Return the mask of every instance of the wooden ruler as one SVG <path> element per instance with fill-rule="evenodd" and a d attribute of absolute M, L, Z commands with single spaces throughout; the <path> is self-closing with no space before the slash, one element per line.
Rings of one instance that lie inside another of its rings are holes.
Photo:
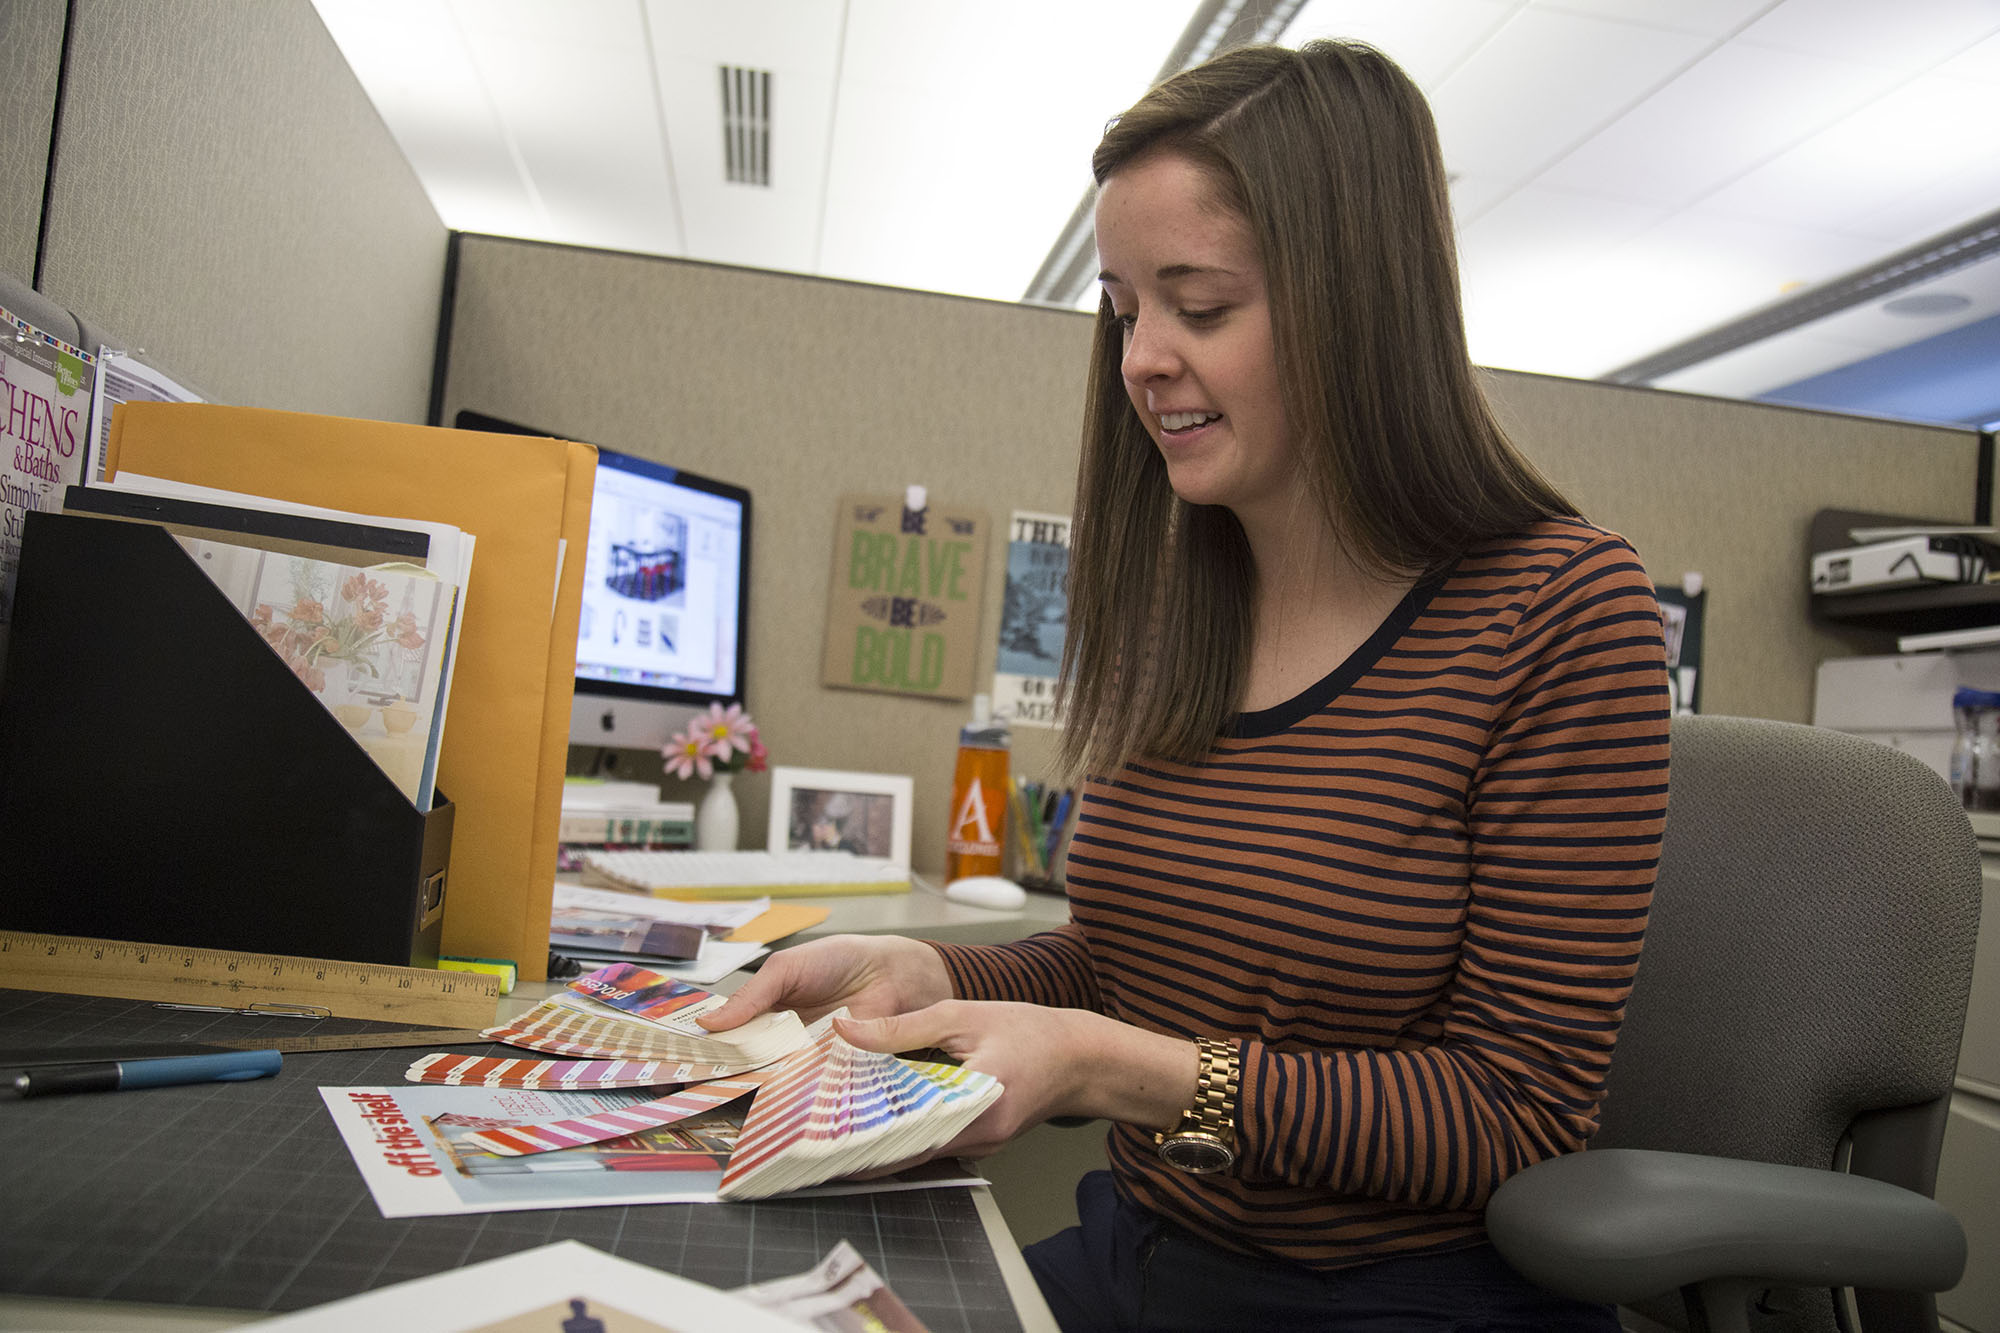
<path fill-rule="evenodd" d="M 0 988 L 237 1007 L 260 1003 L 314 1004 L 326 1008 L 332 1016 L 425 1024 L 462 1029 L 492 1025 L 496 1019 L 499 977 L 485 974 L 52 935 L 0 930 Z"/>
<path fill-rule="evenodd" d="M 0 1048 L 0 1070 L 26 1069 L 48 1065 L 133 1060 L 234 1050 L 274 1050 L 287 1054 L 376 1049 L 447 1047 L 487 1043 L 480 1029 L 411 1028 L 398 1031 L 294 1037 L 192 1039 L 184 1041 Z"/>

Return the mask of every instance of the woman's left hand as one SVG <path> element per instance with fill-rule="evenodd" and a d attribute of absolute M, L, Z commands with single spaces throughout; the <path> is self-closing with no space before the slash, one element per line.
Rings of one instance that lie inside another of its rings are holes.
<path fill-rule="evenodd" d="M 1123 1120 L 1154 1128 L 1170 1127 L 1193 1098 L 1197 1061 L 1192 1041 L 1135 1028 L 1091 1011 L 1006 1002 L 950 1000 L 898 1015 L 868 1021 L 836 1019 L 841 1037 L 862 1049 L 893 1053 L 938 1048 L 966 1068 L 993 1076 L 1004 1087 L 1001 1097 L 954 1139 L 926 1156 L 900 1164 L 897 1170 L 937 1157 L 990 1155 L 1022 1131 L 1055 1116 L 1080 1116 Z"/>

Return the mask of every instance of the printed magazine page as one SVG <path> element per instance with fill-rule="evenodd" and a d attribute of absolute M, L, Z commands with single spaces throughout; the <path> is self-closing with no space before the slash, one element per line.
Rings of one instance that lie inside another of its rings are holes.
<path fill-rule="evenodd" d="M 736 1289 L 735 1294 L 769 1310 L 829 1333 L 927 1333 L 927 1328 L 893 1290 L 889 1288 L 847 1240 L 841 1240 L 813 1270 L 790 1277 L 771 1280 Z"/>
<path fill-rule="evenodd" d="M 561 1093 L 464 1086 L 413 1085 L 404 1087 L 320 1088 L 321 1096 L 384 1217 L 395 1218 L 590 1206 L 719 1202 L 717 1189 L 745 1117 L 742 1103 L 606 1142 L 524 1156 L 504 1156 L 468 1145 L 473 1134 L 543 1121 L 586 1116 L 655 1099 L 654 1089 L 622 1089 Z M 984 1183 L 949 1160 L 880 1180 L 827 1185 L 801 1194 L 844 1194 Z"/>
<path fill-rule="evenodd" d="M 992 699 L 995 712 L 1010 715 L 1014 726 L 1051 728 L 1061 726 L 1054 697 L 1066 635 L 1067 611 L 1066 580 L 1071 523 L 1068 516 L 1016 511 L 1010 517 L 1003 597 Z"/>
<path fill-rule="evenodd" d="M 361 568 L 216 541 L 176 536 L 179 543 L 305 685 L 420 810 L 429 809 L 431 793 L 423 784 L 435 768 L 434 734 L 458 589 L 421 567 L 403 564 Z"/>
<path fill-rule="evenodd" d="M 133 401 L 198 403 L 206 400 L 131 354 L 100 345 L 98 369 L 92 400 L 90 421 L 89 460 L 85 471 L 92 484 L 105 481 L 112 416 L 117 405 Z"/>
<path fill-rule="evenodd" d="M 13 613 L 14 590 L 26 513 L 59 511 L 66 486 L 81 480 L 87 446 L 87 420 L 96 366 L 94 357 L 0 308 L 0 319 L 12 336 L 0 335 L 0 389 L 7 399 L 0 415 L 0 663 Z"/>
<path fill-rule="evenodd" d="M 680 1333 L 696 1329 L 727 1329 L 734 1333 L 797 1333 L 799 1325 L 741 1297 L 605 1253 L 576 1241 L 562 1241 L 372 1291 L 247 1326 L 273 1333 L 350 1333 L 356 1329 L 432 1329 L 474 1333 L 557 1333 L 571 1328 L 603 1333 Z"/>

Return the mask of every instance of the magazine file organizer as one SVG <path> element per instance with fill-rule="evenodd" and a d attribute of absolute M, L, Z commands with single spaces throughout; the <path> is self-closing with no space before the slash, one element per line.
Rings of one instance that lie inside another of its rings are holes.
<path fill-rule="evenodd" d="M 419 812 L 165 530 L 150 525 L 32 512 L 26 516 L 5 674 L 0 677 L 0 837 L 6 849 L 0 928 L 395 965 L 434 965 L 440 942 L 453 809 L 441 796 L 432 812 Z"/>

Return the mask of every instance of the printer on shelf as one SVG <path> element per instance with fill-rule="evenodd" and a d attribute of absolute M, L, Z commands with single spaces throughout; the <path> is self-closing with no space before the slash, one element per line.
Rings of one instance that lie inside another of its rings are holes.
<path fill-rule="evenodd" d="M 1994 528 L 1887 532 L 1874 540 L 1862 540 L 1878 534 L 1855 532 L 1856 545 L 1817 552 L 1811 559 L 1811 591 L 1816 594 L 1876 592 L 1929 585 L 1985 583 L 1991 571 L 2000 567 L 2000 550 L 1989 540 Z"/>

